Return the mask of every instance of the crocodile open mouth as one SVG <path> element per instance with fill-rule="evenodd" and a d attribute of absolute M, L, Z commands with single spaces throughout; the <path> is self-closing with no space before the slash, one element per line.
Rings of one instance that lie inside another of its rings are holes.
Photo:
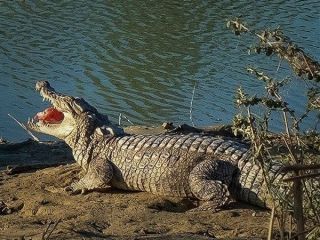
<path fill-rule="evenodd" d="M 50 107 L 41 112 L 39 112 L 35 115 L 33 119 L 36 121 L 38 121 L 49 124 L 58 124 L 62 122 L 64 118 L 64 114 L 55 108 L 54 107 Z"/>
<path fill-rule="evenodd" d="M 41 112 L 38 112 L 33 118 L 28 120 L 28 124 L 30 127 L 35 129 L 44 125 L 48 126 L 51 125 L 56 125 L 61 123 L 64 119 L 64 114 L 60 108 L 60 105 L 59 98 L 63 98 L 63 95 L 58 93 L 52 88 L 48 82 L 44 81 L 39 81 L 36 85 L 36 90 L 39 91 L 40 95 L 43 97 L 43 101 L 47 101 L 51 103 L 51 106 L 47 108 Z"/>
<path fill-rule="evenodd" d="M 27 125 L 28 127 L 34 130 L 39 129 L 39 128 L 44 126 L 49 127 L 57 126 L 62 123 L 62 122 L 64 118 L 64 114 L 60 111 L 53 107 L 49 107 L 47 108 L 41 112 L 39 112 L 32 118 L 31 119 L 29 118 Z"/>

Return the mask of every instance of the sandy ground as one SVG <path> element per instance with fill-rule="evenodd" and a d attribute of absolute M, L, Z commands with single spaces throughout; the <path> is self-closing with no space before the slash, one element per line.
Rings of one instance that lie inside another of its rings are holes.
<path fill-rule="evenodd" d="M 141 192 L 128 192 L 111 189 L 105 192 L 92 192 L 85 195 L 71 195 L 63 190 L 73 181 L 79 178 L 81 174 L 80 168 L 75 164 L 64 164 L 56 167 L 51 167 L 8 175 L 5 171 L 0 171 L 0 239 L 226 239 L 266 239 L 269 217 L 270 212 L 240 203 L 232 203 L 224 210 L 217 213 L 207 212 L 193 212 L 187 211 L 195 207 L 196 203 L 184 199 L 163 197 Z M 6 164 L 5 159 L 0 159 L 2 165 Z M 32 154 L 28 157 L 32 158 Z"/>
<path fill-rule="evenodd" d="M 37 171 L 32 173 L 24 173 L 16 175 L 6 175 L 3 171 L 0 176 L 0 197 L 12 213 L 0 216 L 0 239 L 40 239 L 50 223 L 60 221 L 51 235 L 51 239 L 157 239 L 157 236 L 166 237 L 170 239 L 193 239 L 209 238 L 243 237 L 244 239 L 256 237 L 262 238 L 266 236 L 268 221 L 268 212 L 253 208 L 248 205 L 235 203 L 230 205 L 228 209 L 216 213 L 206 212 L 187 212 L 194 206 L 192 202 L 185 201 L 181 199 L 161 197 L 141 192 L 126 192 L 112 189 L 106 192 L 93 192 L 86 195 L 70 195 L 62 189 L 79 177 L 80 170 L 76 164 L 72 164 Z"/>

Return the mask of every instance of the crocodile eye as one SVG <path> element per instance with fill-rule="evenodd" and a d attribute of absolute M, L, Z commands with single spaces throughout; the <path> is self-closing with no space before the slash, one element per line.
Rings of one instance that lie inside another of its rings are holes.
<path fill-rule="evenodd" d="M 75 98 L 74 101 L 74 107 L 81 112 L 85 112 L 87 109 L 87 105 L 85 101 L 81 98 Z"/>
<path fill-rule="evenodd" d="M 97 110 L 83 99 L 84 98 L 80 98 L 76 97 L 78 98 L 73 98 L 73 106 L 75 109 L 75 111 L 77 111 L 81 113 L 88 112 L 93 113 L 91 114 L 97 113 Z"/>

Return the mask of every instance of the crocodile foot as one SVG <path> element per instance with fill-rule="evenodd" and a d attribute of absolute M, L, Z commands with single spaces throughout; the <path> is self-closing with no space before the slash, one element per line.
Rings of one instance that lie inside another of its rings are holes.
<path fill-rule="evenodd" d="M 187 211 L 190 212 L 195 212 L 208 211 L 214 213 L 218 212 L 224 209 L 224 208 L 230 201 L 228 200 L 223 203 L 223 205 L 216 205 L 218 204 L 214 201 L 210 201 L 202 202 L 201 203 L 198 207 L 193 208 Z"/>
<path fill-rule="evenodd" d="M 88 193 L 88 189 L 86 188 L 76 188 L 73 186 L 72 185 L 74 184 L 71 185 L 64 188 L 65 192 L 69 193 L 71 195 L 75 195 L 80 194 L 82 195 Z"/>
<path fill-rule="evenodd" d="M 67 186 L 64 190 L 70 194 L 70 195 L 83 194 L 84 194 L 95 191 L 100 191 L 98 192 L 104 191 L 108 188 L 106 185 L 101 182 L 85 176 L 78 181 L 73 183 L 69 186 Z"/>
<path fill-rule="evenodd" d="M 79 181 L 73 183 L 69 186 L 64 189 L 72 195 L 77 194 L 83 194 L 94 191 L 105 191 L 108 187 L 108 183 L 110 183 L 110 181 L 113 175 L 113 171 L 112 166 L 109 161 L 105 161 L 105 159 L 98 158 L 92 160 L 86 173 Z"/>

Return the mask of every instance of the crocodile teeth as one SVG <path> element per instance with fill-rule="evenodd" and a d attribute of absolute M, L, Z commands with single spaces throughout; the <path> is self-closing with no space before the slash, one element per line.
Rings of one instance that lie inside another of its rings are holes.
<path fill-rule="evenodd" d="M 49 101 L 51 100 L 47 97 L 43 96 L 43 102 L 45 101 Z"/>

